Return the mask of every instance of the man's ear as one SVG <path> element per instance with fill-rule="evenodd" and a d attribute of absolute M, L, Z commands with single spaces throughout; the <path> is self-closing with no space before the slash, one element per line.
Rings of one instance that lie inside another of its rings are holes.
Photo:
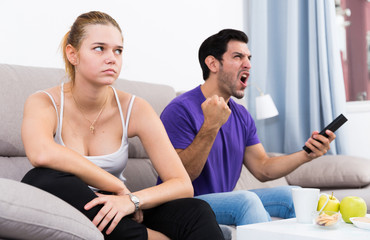
<path fill-rule="evenodd" d="M 70 63 L 75 66 L 76 65 L 78 64 L 78 54 L 77 50 L 71 45 L 69 43 L 66 47 L 66 55 Z"/>
<path fill-rule="evenodd" d="M 208 67 L 210 71 L 211 72 L 215 73 L 218 72 L 219 68 L 219 64 L 220 64 L 219 62 L 214 56 L 210 55 L 206 57 L 205 62 L 205 63 Z"/>

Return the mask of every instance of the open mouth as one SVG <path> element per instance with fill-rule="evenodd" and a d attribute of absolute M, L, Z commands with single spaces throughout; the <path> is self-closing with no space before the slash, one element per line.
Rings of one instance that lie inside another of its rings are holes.
<path fill-rule="evenodd" d="M 247 82 L 248 74 L 247 73 L 243 73 L 240 78 L 240 80 L 245 86 Z"/>

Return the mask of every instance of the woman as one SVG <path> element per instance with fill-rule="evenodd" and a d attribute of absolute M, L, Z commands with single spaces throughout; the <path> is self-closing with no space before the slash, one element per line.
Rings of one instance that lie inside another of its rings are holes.
<path fill-rule="evenodd" d="M 123 37 L 119 26 L 114 19 L 104 13 L 94 11 L 80 15 L 62 41 L 63 55 L 67 72 L 71 81 L 31 95 L 25 103 L 22 131 L 22 138 L 27 156 L 35 168 L 28 172 L 22 181 L 45 190 L 59 197 L 72 205 L 90 218 L 107 239 L 180 239 L 223 239 L 222 234 L 215 220 L 214 214 L 206 203 L 192 198 L 193 192 L 190 180 L 168 138 L 160 120 L 149 104 L 145 100 L 115 89 L 111 86 L 119 76 L 122 63 Z M 132 193 L 125 186 L 121 174 L 128 159 L 128 146 L 127 137 L 139 136 L 143 145 L 160 177 L 164 180 L 163 184 Z"/>

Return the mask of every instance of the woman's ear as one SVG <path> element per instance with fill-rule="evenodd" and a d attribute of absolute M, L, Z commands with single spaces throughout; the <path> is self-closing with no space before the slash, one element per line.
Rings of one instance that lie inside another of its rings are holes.
<path fill-rule="evenodd" d="M 66 47 L 66 55 L 70 63 L 75 66 L 76 65 L 78 64 L 78 55 L 77 50 L 71 45 L 69 43 Z"/>
<path fill-rule="evenodd" d="M 215 73 L 218 72 L 219 68 L 219 62 L 214 56 L 210 55 L 206 57 L 205 62 L 205 63 L 208 67 L 210 71 L 211 72 Z"/>

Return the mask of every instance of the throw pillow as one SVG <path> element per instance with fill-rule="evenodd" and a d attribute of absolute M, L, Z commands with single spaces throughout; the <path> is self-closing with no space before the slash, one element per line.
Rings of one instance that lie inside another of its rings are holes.
<path fill-rule="evenodd" d="M 290 185 L 297 185 L 303 187 L 335 188 L 342 188 L 346 187 L 351 188 L 359 188 L 370 184 L 370 159 L 358 157 L 342 155 L 325 155 L 301 166 L 285 177 Z"/>
<path fill-rule="evenodd" d="M 10 179 L 0 178 L 0 238 L 13 239 L 23 239 L 36 240 L 45 239 L 61 240 L 70 239 L 77 240 L 81 239 L 98 240 L 104 239 L 102 234 L 87 217 L 67 203 L 51 194 L 29 185 L 16 181 Z"/>

